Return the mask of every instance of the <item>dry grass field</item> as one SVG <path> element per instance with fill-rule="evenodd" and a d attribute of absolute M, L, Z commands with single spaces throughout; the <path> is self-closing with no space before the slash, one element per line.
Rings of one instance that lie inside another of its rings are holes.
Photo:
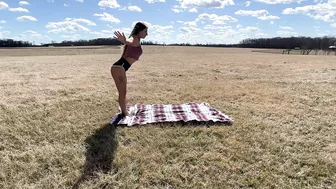
<path fill-rule="evenodd" d="M 317 55 L 287 55 L 251 52 L 253 49 L 184 47 L 144 47 L 144 53 L 139 62 L 135 63 L 127 73 L 128 81 L 128 90 L 127 97 L 129 105 L 140 103 L 169 103 L 206 102 L 230 116 L 234 121 L 234 125 L 226 126 L 216 124 L 209 126 L 200 125 L 162 124 L 145 125 L 138 127 L 113 127 L 108 125 L 108 121 L 117 112 L 117 92 L 110 74 L 110 65 L 120 57 L 120 48 L 68 48 L 0 49 L 0 139 L 0 188 L 82 188 L 86 189 L 97 188 L 258 188 L 336 188 L 336 57 Z"/>

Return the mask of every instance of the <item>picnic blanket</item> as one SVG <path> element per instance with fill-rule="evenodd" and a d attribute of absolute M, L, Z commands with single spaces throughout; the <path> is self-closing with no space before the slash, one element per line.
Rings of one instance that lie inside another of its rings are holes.
<path fill-rule="evenodd" d="M 195 121 L 200 122 L 210 122 L 208 121 L 230 124 L 234 123 L 230 117 L 218 110 L 212 107 L 208 103 L 202 102 L 204 103 L 195 103 L 173 104 L 137 104 L 133 106 L 128 107 L 129 116 L 122 117 L 120 113 L 116 114 L 110 121 L 110 125 L 128 125 L 126 126 L 141 125 L 151 123 L 174 122 L 182 121 L 185 122 Z"/>

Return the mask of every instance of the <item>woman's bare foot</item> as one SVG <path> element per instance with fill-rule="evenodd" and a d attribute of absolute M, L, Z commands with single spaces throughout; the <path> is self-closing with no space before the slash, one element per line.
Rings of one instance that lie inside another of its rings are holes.
<path fill-rule="evenodd" d="M 122 112 L 122 114 L 124 117 L 129 116 L 129 114 L 126 110 L 126 112 Z"/>

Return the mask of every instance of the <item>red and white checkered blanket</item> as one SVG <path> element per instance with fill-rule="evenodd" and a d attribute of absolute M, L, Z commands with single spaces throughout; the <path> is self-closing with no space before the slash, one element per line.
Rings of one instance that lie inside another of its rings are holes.
<path fill-rule="evenodd" d="M 212 107 L 207 103 L 187 103 L 183 104 L 137 104 L 128 108 L 129 115 L 116 122 L 114 118 L 109 122 L 112 124 L 125 125 L 130 126 L 137 125 L 141 125 L 151 123 L 173 122 L 182 121 L 186 122 L 193 121 L 206 122 L 210 121 L 231 124 L 234 122 L 230 117 L 218 110 Z"/>

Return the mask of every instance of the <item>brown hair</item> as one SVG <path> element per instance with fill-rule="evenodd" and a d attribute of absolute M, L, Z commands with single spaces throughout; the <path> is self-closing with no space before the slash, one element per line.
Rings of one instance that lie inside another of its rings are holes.
<path fill-rule="evenodd" d="M 147 28 L 147 27 L 144 23 L 140 22 L 137 22 L 132 31 L 129 37 L 136 35 L 143 30 Z"/>

